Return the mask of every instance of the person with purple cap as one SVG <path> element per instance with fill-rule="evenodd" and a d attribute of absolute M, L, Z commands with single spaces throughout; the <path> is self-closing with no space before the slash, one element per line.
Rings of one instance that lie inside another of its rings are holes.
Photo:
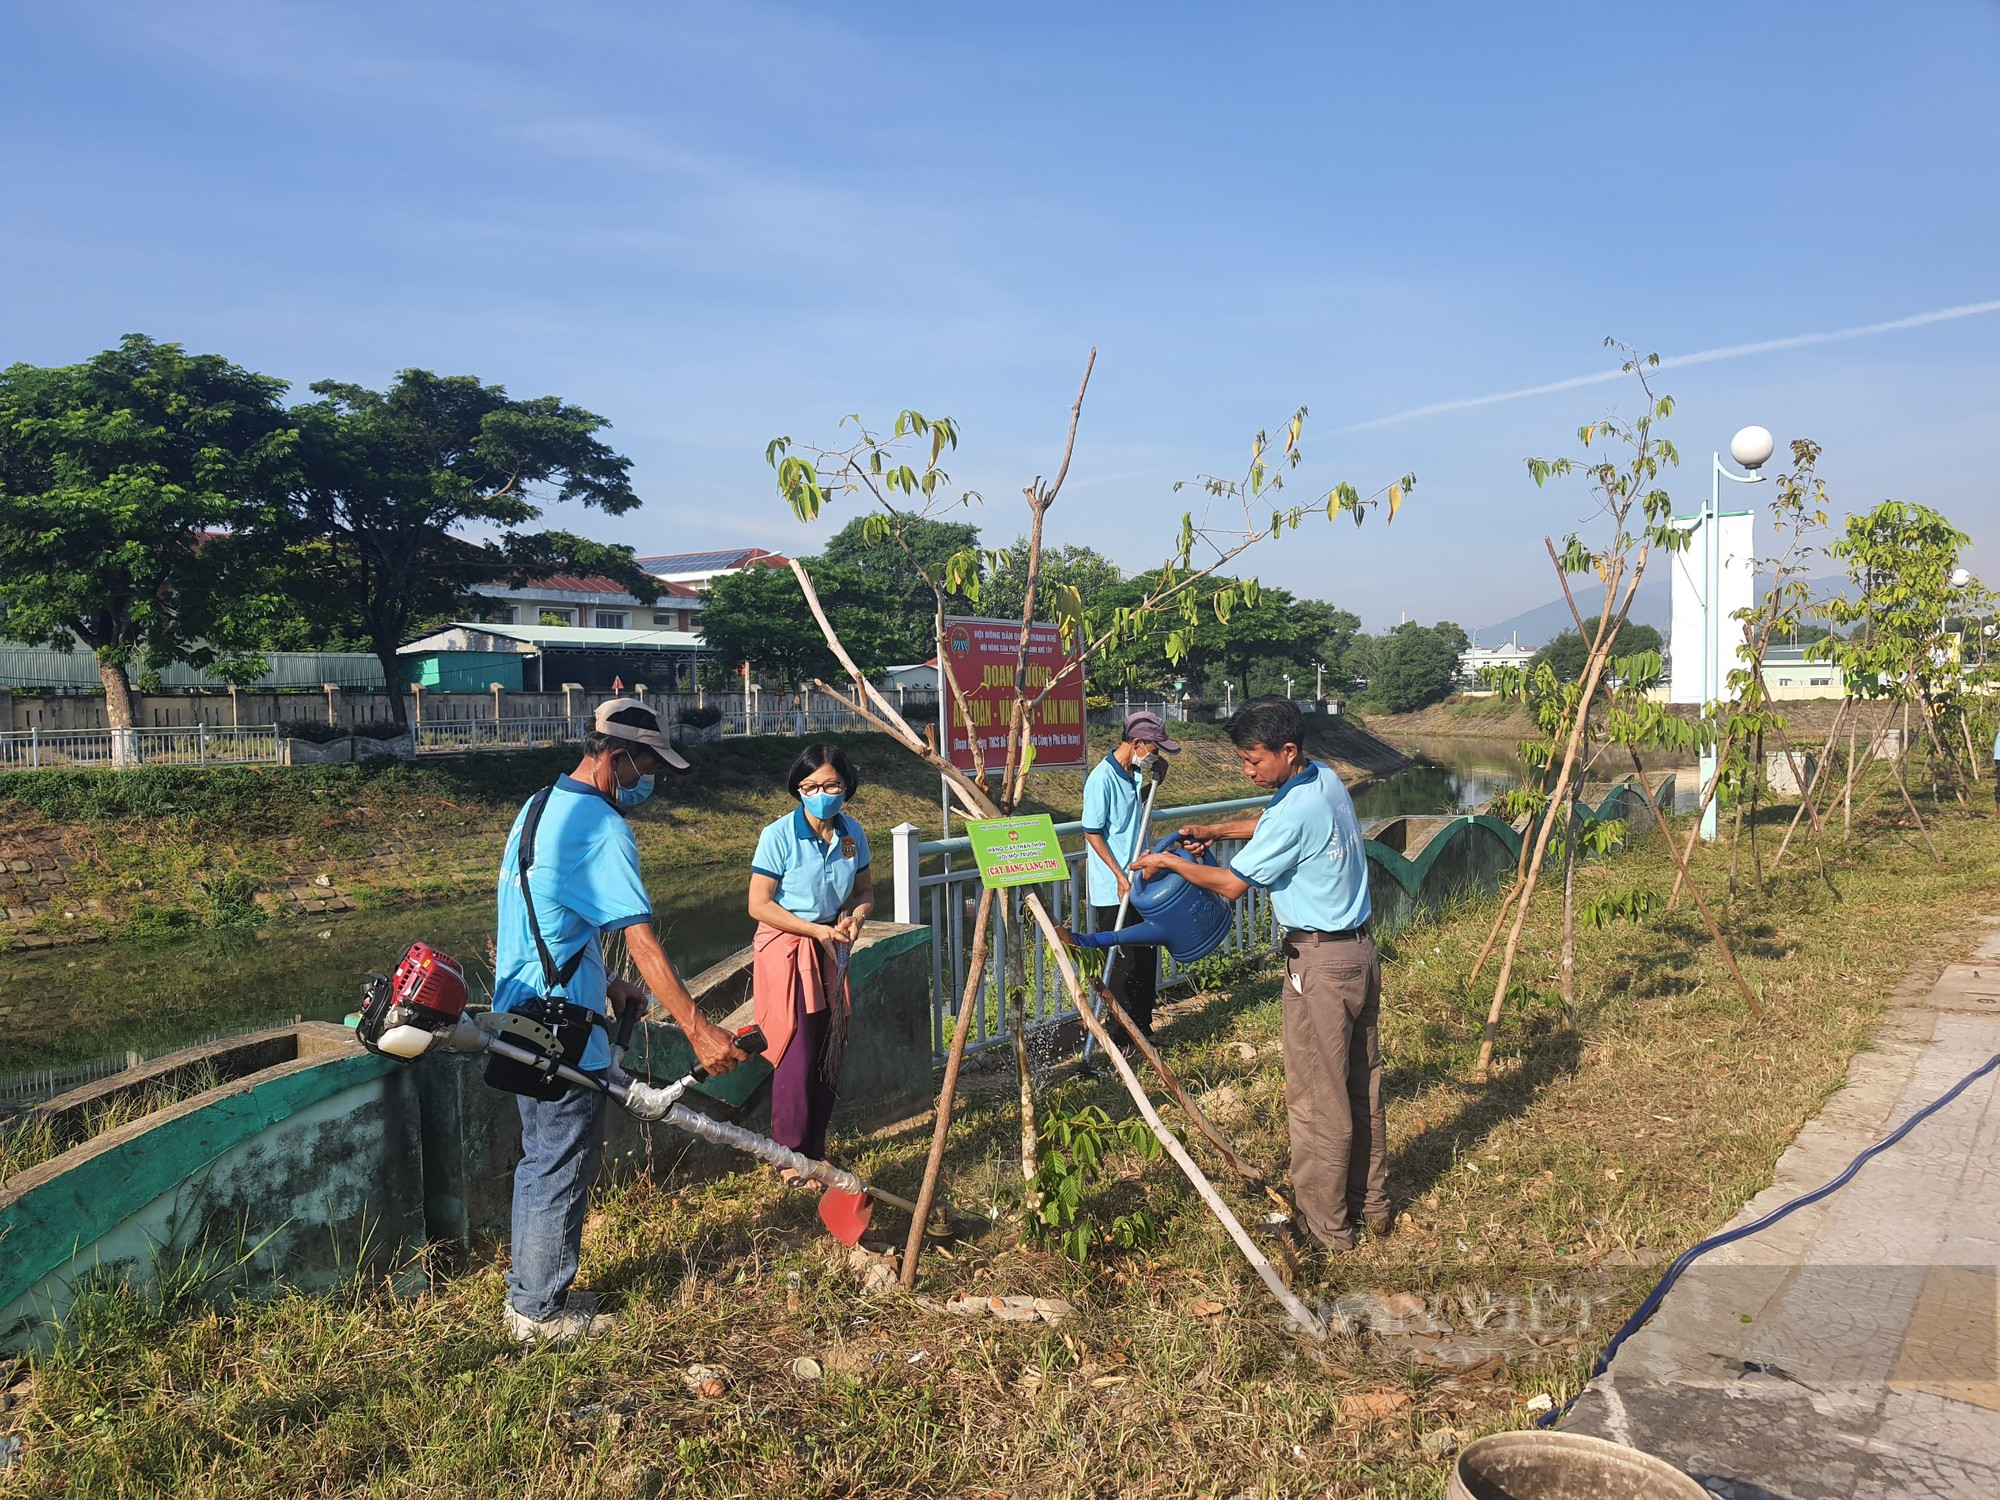
<path fill-rule="evenodd" d="M 1176 755 L 1182 746 L 1167 737 L 1162 719 L 1148 710 L 1128 717 L 1118 745 L 1092 770 L 1084 786 L 1082 824 L 1086 845 L 1086 896 L 1095 913 L 1097 931 L 1106 931 L 1117 925 L 1119 909 L 1129 891 L 1128 867 L 1146 845 L 1139 764 L 1157 751 Z M 1143 1034 L 1150 1037 L 1157 998 L 1158 949 L 1150 946 L 1117 948 L 1105 973 L 1105 986 Z M 1125 925 L 1136 925 L 1140 916 L 1128 908 Z"/>

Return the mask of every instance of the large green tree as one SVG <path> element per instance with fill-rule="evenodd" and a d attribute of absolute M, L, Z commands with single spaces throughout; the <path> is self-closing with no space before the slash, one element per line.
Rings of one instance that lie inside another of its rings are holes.
<path fill-rule="evenodd" d="M 46 368 L 17 364 L 0 373 L 0 631 L 17 642 L 88 648 L 96 658 L 112 727 L 133 725 L 131 669 L 153 670 L 178 660 L 209 665 L 235 645 L 230 607 L 258 589 L 242 534 L 282 485 L 296 435 L 280 401 L 286 385 L 211 355 L 189 355 L 180 346 L 132 335 L 80 365 Z"/>
<path fill-rule="evenodd" d="M 1444 699 L 1452 690 L 1465 637 L 1462 631 L 1448 621 L 1428 627 L 1410 621 L 1391 630 L 1376 646 L 1369 695 L 1392 713 L 1412 712 Z"/>
<path fill-rule="evenodd" d="M 1530 663 L 1530 670 L 1546 663 L 1561 684 L 1581 680 L 1589 650 L 1589 642 L 1594 640 L 1600 627 L 1600 616 L 1586 618 L 1582 634 L 1572 628 L 1565 630 L 1537 651 Z M 1665 645 L 1660 632 L 1650 624 L 1627 622 L 1613 638 L 1609 653 L 1612 660 L 1648 653 L 1664 653 Z"/>
<path fill-rule="evenodd" d="M 1122 591 L 1125 575 L 1114 561 L 1090 547 L 1073 544 L 1057 545 L 1045 543 L 1040 560 L 1038 592 L 1038 616 L 1053 622 L 1055 615 L 1053 601 L 1065 587 L 1074 587 L 1085 601 L 1100 601 Z M 978 607 L 980 613 L 998 618 L 1019 619 L 1024 596 L 1030 539 L 1022 535 L 1000 555 L 1001 565 L 982 582 Z"/>
<path fill-rule="evenodd" d="M 936 598 L 925 578 L 944 579 L 949 558 L 979 545 L 977 525 L 922 517 L 906 520 L 901 539 L 868 524 L 869 517 L 856 517 L 830 539 L 819 561 L 825 565 L 849 570 L 853 577 L 876 587 L 890 612 L 885 648 L 891 665 L 929 661 L 936 653 L 935 618 Z M 960 593 L 946 595 L 947 612 L 974 615 L 989 612 Z"/>
<path fill-rule="evenodd" d="M 476 584 L 498 581 L 518 584 L 551 571 L 584 571 L 611 576 L 644 601 L 658 598 L 659 584 L 635 565 L 632 551 L 563 532 L 525 530 L 548 500 L 573 501 L 616 515 L 640 504 L 628 481 L 629 462 L 597 437 L 607 420 L 552 396 L 519 400 L 470 376 L 445 377 L 410 368 L 383 393 L 332 380 L 312 385 L 320 400 L 292 409 L 299 436 L 296 480 L 266 534 L 283 539 L 302 606 L 331 628 L 349 629 L 368 641 L 393 689 L 399 677 L 398 646 L 417 629 L 451 617 Z M 390 696 L 400 716 L 402 694 Z"/>
<path fill-rule="evenodd" d="M 702 616 L 703 635 L 718 679 L 750 661 L 756 674 L 788 689 L 811 678 L 839 678 L 843 675 L 809 610 L 796 578 L 788 569 L 754 568 L 718 575 L 711 583 Z M 808 558 L 806 562 L 832 623 L 864 672 L 905 662 L 907 622 L 896 617 L 903 593 L 878 576 Z"/>

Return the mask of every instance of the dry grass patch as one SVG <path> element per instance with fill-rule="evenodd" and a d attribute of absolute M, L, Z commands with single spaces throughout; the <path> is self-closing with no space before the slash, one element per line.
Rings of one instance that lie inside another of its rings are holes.
<path fill-rule="evenodd" d="M 1266 1295 L 1167 1165 L 1116 1162 L 1090 1206 L 1104 1216 L 1143 1203 L 1163 1226 L 1158 1246 L 1077 1265 L 1020 1244 L 1018 1171 L 1005 1074 L 974 1090 L 951 1157 L 947 1193 L 997 1221 L 989 1235 L 927 1259 L 920 1290 L 933 1305 L 961 1291 L 1067 1297 L 1080 1312 L 1058 1323 L 965 1318 L 896 1294 L 872 1296 L 798 1196 L 759 1173 L 672 1189 L 640 1180 L 602 1193 L 587 1236 L 584 1278 L 612 1294 L 622 1320 L 612 1340 L 572 1353 L 517 1354 L 500 1338 L 501 1268 L 491 1261 L 409 1297 L 376 1285 L 209 1309 L 196 1288 L 165 1300 L 114 1287 L 85 1302 L 56 1353 L 13 1372 L 24 1383 L 4 1416 L 24 1449 L 0 1488 L 17 1495 L 528 1495 L 1438 1495 L 1454 1449 L 1478 1432 L 1525 1423 L 1531 1396 L 1567 1397 L 1596 1349 L 1650 1286 L 1655 1262 L 1712 1229 L 1769 1180 L 1777 1154 L 1833 1088 L 1910 963 L 1941 963 L 1963 948 L 1967 919 L 2000 910 L 1993 824 L 1941 821 L 1942 867 L 1892 828 L 1875 828 L 1827 886 L 1805 876 L 1730 915 L 1731 936 L 1777 1025 L 1751 1023 L 1688 914 L 1583 934 L 1577 1014 L 1554 1001 L 1555 902 L 1537 902 L 1494 1082 L 1469 1082 L 1485 994 L 1467 975 L 1492 910 L 1484 903 L 1396 937 L 1384 990 L 1395 1233 L 1345 1256 L 1297 1265 L 1294 1284 L 1337 1317 L 1324 1348 L 1288 1337 Z M 1285 1161 L 1277 984 L 1267 971 L 1174 1009 L 1169 1055 L 1248 1155 L 1275 1169 Z M 921 1123 L 847 1145 L 858 1168 L 895 1189 L 914 1185 L 928 1131 Z M 1669 866 L 1653 845 L 1584 871 L 1585 893 L 1646 883 L 1664 891 Z M 1127 1108 L 1114 1084 L 1064 1071 L 1048 1081 L 1045 1109 Z M 1223 1186 L 1248 1218 L 1264 1205 L 1234 1183 Z M 706 1396 L 690 1388 L 690 1366 L 719 1371 Z"/>

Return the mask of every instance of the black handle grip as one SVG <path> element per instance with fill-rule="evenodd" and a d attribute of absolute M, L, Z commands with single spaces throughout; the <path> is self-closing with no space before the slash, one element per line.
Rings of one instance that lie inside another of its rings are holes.
<path fill-rule="evenodd" d="M 733 1035 L 732 1041 L 737 1050 L 749 1055 L 763 1054 L 768 1045 L 767 1038 L 755 1023 L 742 1028 Z M 705 1068 L 698 1064 L 689 1076 L 695 1082 L 703 1081 L 710 1076 Z"/>
<path fill-rule="evenodd" d="M 640 1004 L 631 1007 L 621 1016 L 614 1042 L 614 1051 L 622 1052 L 629 1044 L 644 1006 Z"/>

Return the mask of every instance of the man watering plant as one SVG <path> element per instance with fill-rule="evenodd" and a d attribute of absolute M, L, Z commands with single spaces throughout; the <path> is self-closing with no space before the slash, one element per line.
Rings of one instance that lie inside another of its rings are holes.
<path fill-rule="evenodd" d="M 1130 890 L 1126 867 L 1147 842 L 1139 765 L 1154 753 L 1178 754 L 1182 746 L 1166 736 L 1163 721 L 1150 711 L 1128 717 L 1118 745 L 1089 773 L 1083 792 L 1082 825 L 1086 843 L 1086 896 L 1095 913 L 1097 931 L 1108 931 L 1119 925 L 1119 911 Z M 1158 948 L 1142 946 L 1116 948 L 1104 975 L 1104 985 L 1141 1032 L 1150 1038 L 1157 999 Z M 1135 925 L 1140 917 L 1127 906 L 1125 926 Z"/>
<path fill-rule="evenodd" d="M 1195 863 L 1170 853 L 1141 854 L 1132 867 L 1150 875 L 1167 869 L 1232 901 L 1254 886 L 1268 889 L 1286 960 L 1283 1035 L 1294 1197 L 1306 1235 L 1331 1250 L 1352 1249 L 1358 1220 L 1379 1236 L 1391 1227 L 1386 1184 L 1386 1133 L 1379 1040 L 1380 963 L 1369 927 L 1371 907 L 1365 849 L 1351 799 L 1335 771 L 1305 756 L 1305 720 L 1291 701 L 1266 697 L 1245 703 L 1228 728 L 1246 776 L 1275 794 L 1253 818 L 1179 830 L 1198 849 L 1220 838 L 1249 840 L 1226 867 Z"/>
<path fill-rule="evenodd" d="M 628 816 L 648 799 L 660 768 L 690 769 L 669 743 L 654 712 L 636 699 L 620 698 L 599 705 L 576 770 L 536 794 L 518 815 L 504 855 L 499 883 L 493 1009 L 544 1025 L 558 1039 L 571 1066 L 600 1077 L 611 1065 L 610 1019 L 644 1007 L 649 989 L 684 1032 L 698 1061 L 711 1075 L 726 1072 L 742 1059 L 728 1033 L 701 1014 L 658 942 Z M 507 1324 L 520 1343 L 567 1343 L 608 1332 L 611 1319 L 596 1312 L 596 1296 L 574 1288 L 588 1191 L 598 1168 L 604 1137 L 605 1096 L 502 1061 L 489 1062 L 487 1081 L 519 1093 L 523 1157 L 515 1172 Z M 607 977 L 599 938 L 620 931 L 647 987 Z"/>

